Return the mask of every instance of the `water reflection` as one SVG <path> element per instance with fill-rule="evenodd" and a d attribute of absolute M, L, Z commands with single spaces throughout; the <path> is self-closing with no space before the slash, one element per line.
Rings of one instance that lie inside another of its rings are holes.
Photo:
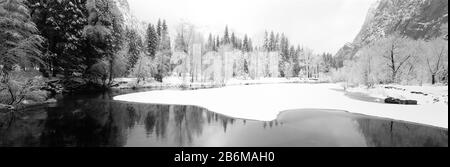
<path fill-rule="evenodd" d="M 419 125 L 409 124 L 392 121 L 380 120 L 375 119 L 360 118 L 358 121 L 360 127 L 361 133 L 365 136 L 367 140 L 367 144 L 371 146 L 384 147 L 394 146 L 403 147 L 423 146 L 427 147 L 431 147 L 448 146 L 448 131 L 436 128 L 431 128 Z"/>
<path fill-rule="evenodd" d="M 236 119 L 225 116 L 212 112 L 200 107 L 190 106 L 140 104 L 113 101 L 111 94 L 102 94 L 98 95 L 85 95 L 62 99 L 56 106 L 38 106 L 28 109 L 32 114 L 25 118 L 21 118 L 16 121 L 8 128 L 0 127 L 0 146 L 78 146 L 85 147 L 110 146 L 114 147 L 131 146 L 147 146 L 152 147 L 175 146 L 277 146 L 285 147 L 306 146 L 411 146 L 448 146 L 448 130 L 358 115 L 354 115 L 342 112 L 318 110 L 300 110 L 283 112 L 277 120 L 266 122 Z"/>

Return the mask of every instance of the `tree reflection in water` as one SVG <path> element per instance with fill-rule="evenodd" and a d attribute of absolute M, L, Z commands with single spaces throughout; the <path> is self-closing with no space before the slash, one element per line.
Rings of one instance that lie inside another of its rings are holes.
<path fill-rule="evenodd" d="M 366 141 L 369 146 L 380 147 L 410 147 L 419 146 L 432 147 L 443 146 L 448 147 L 448 130 L 437 128 L 432 128 L 425 126 L 412 124 L 408 123 L 373 119 L 359 118 L 361 119 L 357 119 L 361 133 L 366 137 Z"/>
<path fill-rule="evenodd" d="M 273 121 L 265 122 L 230 118 L 199 107 L 190 106 L 144 104 L 128 103 L 113 101 L 110 94 L 84 95 L 60 100 L 57 105 L 49 106 L 45 105 L 28 108 L 25 112 L 31 113 L 26 117 L 18 119 L 8 128 L 0 127 L 0 146 L 79 146 L 84 147 L 113 146 L 241 146 L 309 146 L 307 141 L 322 141 L 318 145 L 336 144 L 337 147 L 343 143 L 355 146 L 448 146 L 448 130 L 444 129 L 350 114 L 346 113 L 337 114 L 323 110 L 299 110 L 285 113 L 279 118 Z"/>

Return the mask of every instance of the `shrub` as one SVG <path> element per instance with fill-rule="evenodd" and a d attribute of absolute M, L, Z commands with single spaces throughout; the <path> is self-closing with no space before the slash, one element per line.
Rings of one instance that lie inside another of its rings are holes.
<path fill-rule="evenodd" d="M 4 73 L 0 73 L 0 103 L 14 106 L 15 107 L 19 106 L 25 100 L 32 100 L 37 102 L 41 102 L 45 101 L 48 95 L 47 91 L 43 91 L 40 89 L 44 86 L 45 82 L 42 76 L 36 76 L 36 73 L 24 71 L 14 71 L 8 74 Z"/>

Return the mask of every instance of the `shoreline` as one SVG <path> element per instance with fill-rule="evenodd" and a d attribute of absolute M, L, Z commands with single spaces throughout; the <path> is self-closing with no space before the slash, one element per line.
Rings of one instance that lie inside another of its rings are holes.
<path fill-rule="evenodd" d="M 310 79 L 304 80 L 306 79 L 290 78 L 292 79 L 278 78 L 264 78 L 260 80 L 231 80 L 225 83 L 203 82 L 192 82 L 182 83 L 178 82 L 174 83 L 166 82 L 167 83 L 156 82 L 152 82 L 136 85 L 133 83 L 136 78 L 116 78 L 116 82 L 118 82 L 117 86 L 111 87 L 111 89 L 117 89 L 121 90 L 126 89 L 138 89 L 155 88 L 164 89 L 177 88 L 200 89 L 220 88 L 230 86 L 258 85 L 275 84 L 316 84 L 331 83 L 328 81 L 323 81 Z M 127 82 L 119 80 L 129 80 Z"/>
<path fill-rule="evenodd" d="M 356 100 L 346 96 L 344 92 L 333 91 L 332 88 L 339 89 L 338 84 L 278 84 L 274 85 L 229 86 L 221 88 L 180 91 L 172 90 L 167 90 L 133 93 L 114 97 L 114 100 L 130 102 L 158 104 L 179 105 L 191 105 L 203 107 L 214 112 L 232 117 L 252 120 L 269 121 L 276 119 L 281 111 L 296 109 L 314 108 L 338 110 L 347 111 L 351 113 L 359 114 L 415 123 L 429 125 L 444 128 L 448 128 L 448 105 L 436 104 L 429 104 L 410 106 L 378 103 Z M 314 97 L 314 93 L 317 93 Z"/>

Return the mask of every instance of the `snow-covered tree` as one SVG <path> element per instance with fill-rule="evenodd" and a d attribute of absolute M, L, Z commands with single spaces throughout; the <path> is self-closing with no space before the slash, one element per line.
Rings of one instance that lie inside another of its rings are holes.
<path fill-rule="evenodd" d="M 156 68 L 154 63 L 153 62 L 152 58 L 143 53 L 142 52 L 139 56 L 139 59 L 137 63 L 131 71 L 131 76 L 133 76 L 137 78 L 137 84 L 138 84 L 142 81 L 144 81 L 149 78 L 152 77 L 152 71 L 155 71 Z"/>
<path fill-rule="evenodd" d="M 38 33 L 36 26 L 32 21 L 30 17 L 29 12 L 26 6 L 19 0 L 8 0 L 0 2 L 0 56 L 0 69 L 3 73 L 7 73 L 12 70 L 14 65 L 20 64 L 24 62 L 31 62 L 27 65 L 43 63 L 40 50 L 43 39 Z"/>
<path fill-rule="evenodd" d="M 264 36 L 263 46 L 262 46 L 264 51 L 270 51 L 270 40 L 268 34 L 268 33 L 266 30 Z"/>
<path fill-rule="evenodd" d="M 249 40 L 247 35 L 244 36 L 243 45 L 243 49 L 242 47 L 243 52 L 249 52 L 250 50 Z"/>
<path fill-rule="evenodd" d="M 116 62 L 116 57 L 123 44 L 123 37 L 124 33 L 123 26 L 123 19 L 117 6 L 114 0 L 88 0 L 86 4 L 87 9 L 89 13 L 88 25 L 85 28 L 84 33 L 89 42 L 94 45 L 97 54 L 103 55 L 105 60 L 108 62 L 109 71 L 109 75 L 108 79 L 109 81 L 108 85 L 111 85 L 115 74 L 113 72 L 114 66 L 114 62 Z"/>
<path fill-rule="evenodd" d="M 273 31 L 272 30 L 270 34 L 269 45 L 269 51 L 275 51 L 276 49 L 276 39 L 275 35 Z"/>
<path fill-rule="evenodd" d="M 131 29 L 127 29 L 126 37 L 128 44 L 128 60 L 127 67 L 127 71 L 131 71 L 135 66 L 138 60 L 141 53 L 142 51 L 143 53 L 143 45 L 141 37 L 138 35 L 136 31 Z"/>
<path fill-rule="evenodd" d="M 238 46 L 237 37 L 236 37 L 234 32 L 232 32 L 230 39 L 232 47 L 235 48 L 239 47 Z"/>
<path fill-rule="evenodd" d="M 409 54 L 404 54 L 406 48 L 407 50 L 408 48 L 404 46 L 407 42 L 405 38 L 397 34 L 395 35 L 389 36 L 380 40 L 376 41 L 374 44 L 377 48 L 379 51 L 382 57 L 386 59 L 387 66 L 389 67 L 391 76 L 391 81 L 389 81 L 394 83 L 398 81 L 397 78 L 402 69 L 407 61 L 412 58 L 413 55 Z"/>
<path fill-rule="evenodd" d="M 149 24 L 147 29 L 146 40 L 146 50 L 148 55 L 152 58 L 154 58 L 156 54 L 158 48 L 159 40 L 158 35 L 156 31 L 154 26 L 151 24 Z"/>
<path fill-rule="evenodd" d="M 228 26 L 225 27 L 224 35 L 222 40 L 222 44 L 226 45 L 229 44 L 230 44 L 231 40 L 230 42 L 230 37 L 229 33 Z"/>
<path fill-rule="evenodd" d="M 57 71 L 63 72 L 65 76 L 69 77 L 73 75 L 74 72 L 83 73 L 87 67 L 82 65 L 84 60 L 83 56 L 78 56 L 83 54 L 83 49 L 85 44 L 85 40 L 83 36 L 83 30 L 87 23 L 87 18 L 86 1 L 74 0 L 62 0 L 60 1 L 47 1 L 48 5 L 46 22 L 48 34 L 49 44 L 50 51 L 56 54 L 53 61 L 53 69 L 58 69 Z"/>
<path fill-rule="evenodd" d="M 164 77 L 169 75 L 171 70 L 171 69 L 170 61 L 172 53 L 171 48 L 170 39 L 167 25 L 165 20 L 161 23 L 157 23 L 162 25 L 159 26 L 161 27 L 158 48 L 154 61 L 153 61 L 156 65 L 156 69 L 153 74 L 156 80 L 162 82 L 162 81 Z"/>
<path fill-rule="evenodd" d="M 443 39 L 441 39 L 437 38 L 432 40 L 425 43 L 426 51 L 425 49 L 425 54 L 423 54 L 423 58 L 427 68 L 431 77 L 431 83 L 434 84 L 440 80 L 436 77 L 440 76 L 445 77 L 446 70 L 448 75 L 448 41 Z"/>
<path fill-rule="evenodd" d="M 208 40 L 206 45 L 207 51 L 213 51 L 215 46 L 215 42 L 214 41 L 211 32 L 208 37 Z"/>
<path fill-rule="evenodd" d="M 162 34 L 162 24 L 161 19 L 158 19 L 158 20 L 155 30 L 156 28 L 156 33 L 159 39 L 161 38 Z"/>

